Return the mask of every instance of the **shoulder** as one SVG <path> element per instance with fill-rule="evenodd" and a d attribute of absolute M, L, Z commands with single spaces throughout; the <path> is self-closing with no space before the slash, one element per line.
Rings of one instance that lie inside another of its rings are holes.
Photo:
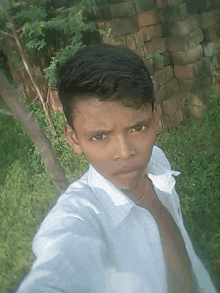
<path fill-rule="evenodd" d="M 157 146 L 155 145 L 153 148 L 152 152 L 151 161 L 153 161 L 157 163 L 162 165 L 165 168 L 170 170 L 171 168 L 171 166 L 163 150 Z"/>
<path fill-rule="evenodd" d="M 86 234 L 93 234 L 98 236 L 100 232 L 99 222 L 97 210 L 100 210 L 99 204 L 94 197 L 93 197 L 89 187 L 77 181 L 70 185 L 66 191 L 59 197 L 57 201 L 49 211 L 42 221 L 38 230 L 34 238 L 35 238 L 34 243 L 44 235 L 58 234 L 64 231 L 71 231 L 71 233 L 81 233 L 83 229 Z"/>

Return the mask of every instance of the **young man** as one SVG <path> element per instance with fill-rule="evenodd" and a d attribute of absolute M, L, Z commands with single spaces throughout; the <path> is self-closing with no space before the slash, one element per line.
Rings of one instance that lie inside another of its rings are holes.
<path fill-rule="evenodd" d="M 99 293 L 143 293 L 216 292 L 208 274 L 195 252 L 184 226 L 180 208 L 180 201 L 174 187 L 175 183 L 173 176 L 180 173 L 171 170 L 170 165 L 162 150 L 154 145 L 158 131 L 159 117 L 154 100 L 153 85 L 148 71 L 141 58 L 125 47 L 102 44 L 82 48 L 72 57 L 65 62 L 59 72 L 59 94 L 68 123 L 64 124 L 65 137 L 75 153 L 85 155 L 90 164 L 89 170 L 78 180 L 72 183 L 43 221 L 33 241 L 33 250 L 37 258 L 29 274 L 20 285 L 17 293 L 33 293 L 38 292 Z"/>

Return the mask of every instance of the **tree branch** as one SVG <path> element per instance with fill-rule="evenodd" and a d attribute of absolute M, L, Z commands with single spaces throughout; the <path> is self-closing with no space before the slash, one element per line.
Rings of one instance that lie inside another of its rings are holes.
<path fill-rule="evenodd" d="M 66 178 L 65 172 L 58 160 L 52 145 L 50 141 L 47 137 L 44 130 L 39 125 L 36 120 L 34 116 L 25 105 L 22 100 L 23 92 L 24 90 L 22 85 L 15 89 L 9 82 L 4 74 L 0 69 L 0 93 L 5 103 L 13 114 L 15 119 L 20 122 L 26 131 L 29 137 L 38 149 L 41 157 L 50 175 L 51 180 L 55 184 L 57 192 L 61 195 L 63 191 L 65 191 L 69 183 Z"/>
<path fill-rule="evenodd" d="M 10 34 L 0 30 L 0 33 L 4 35 L 9 36 L 13 38 L 14 38 L 14 36 Z"/>
<path fill-rule="evenodd" d="M 25 68 L 29 76 L 38 95 L 41 102 L 46 116 L 49 122 L 50 126 L 53 131 L 55 131 L 55 128 L 53 122 L 52 117 L 47 106 L 44 101 L 43 97 L 38 86 L 35 81 L 35 79 L 33 76 L 29 67 L 28 61 L 26 57 L 25 53 L 19 40 L 19 37 L 16 31 L 13 20 L 12 20 L 11 16 L 7 11 L 5 8 L 4 1 L 2 0 L 0 0 L 0 6 L 2 6 L 2 8 L 7 20 L 12 24 L 11 27 L 12 32 L 16 42 L 19 52 Z"/>
<path fill-rule="evenodd" d="M 2 114 L 12 116 L 14 117 L 14 114 L 8 111 L 1 109 L 0 110 L 0 114 Z"/>

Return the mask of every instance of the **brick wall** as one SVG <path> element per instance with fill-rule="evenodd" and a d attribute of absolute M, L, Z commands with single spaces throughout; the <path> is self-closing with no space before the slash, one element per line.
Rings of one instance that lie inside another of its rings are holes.
<path fill-rule="evenodd" d="M 201 0 L 200 6 L 190 6 L 191 1 L 177 0 L 135 0 L 131 1 L 113 4 L 101 4 L 96 14 L 92 17 L 96 19 L 98 30 L 107 31 L 111 28 L 111 33 L 107 42 L 111 44 L 122 44 L 126 46 L 143 58 L 148 58 L 152 55 L 151 63 L 149 58 L 144 61 L 150 72 L 154 84 L 156 101 L 162 107 L 162 113 L 161 120 L 164 127 L 169 126 L 174 127 L 183 122 L 186 117 L 185 112 L 185 107 L 188 107 L 188 113 L 193 116 L 199 118 L 204 116 L 204 112 L 208 96 L 212 89 L 220 94 L 220 10 L 215 4 L 219 1 L 211 0 Z M 162 55 L 164 58 L 159 58 L 158 54 Z M 105 42 L 104 35 L 102 41 Z"/>
<path fill-rule="evenodd" d="M 144 62 L 148 68 L 154 84 L 156 102 L 158 103 L 162 113 L 161 120 L 163 127 L 170 126 L 174 127 L 186 119 L 186 112 L 195 117 L 199 118 L 203 116 L 210 89 L 220 93 L 220 10 L 216 4 L 220 0 L 202 0 L 198 1 L 186 0 L 134 0 L 130 1 L 122 0 L 110 0 L 111 4 L 99 4 L 96 13 L 89 11 L 86 13 L 87 21 L 91 21 L 96 22 L 98 30 L 107 32 L 109 28 L 113 29 L 107 42 L 111 44 L 123 44 L 132 50 L 141 57 L 145 58 Z M 48 98 L 50 106 L 56 112 L 63 110 L 55 90 L 51 88 L 48 89 L 43 75 L 35 74 L 38 79 L 38 83 L 44 91 L 44 96 Z M 27 93 L 31 100 L 36 100 L 36 94 L 31 83 L 27 77 L 24 69 L 16 71 L 12 70 L 13 75 L 18 84 L 25 83 Z M 105 42 L 105 34 L 100 38 L 100 42 Z M 13 52 L 8 47 L 4 52 Z"/>

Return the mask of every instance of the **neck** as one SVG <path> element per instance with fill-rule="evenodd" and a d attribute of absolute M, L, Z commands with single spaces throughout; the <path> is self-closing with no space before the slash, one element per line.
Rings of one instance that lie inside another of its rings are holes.
<path fill-rule="evenodd" d="M 147 176 L 145 174 L 141 180 L 137 188 L 138 189 L 127 190 L 123 190 L 130 199 L 135 202 L 135 203 L 139 201 L 146 191 L 147 189 L 148 184 L 148 180 L 149 180 Z"/>

